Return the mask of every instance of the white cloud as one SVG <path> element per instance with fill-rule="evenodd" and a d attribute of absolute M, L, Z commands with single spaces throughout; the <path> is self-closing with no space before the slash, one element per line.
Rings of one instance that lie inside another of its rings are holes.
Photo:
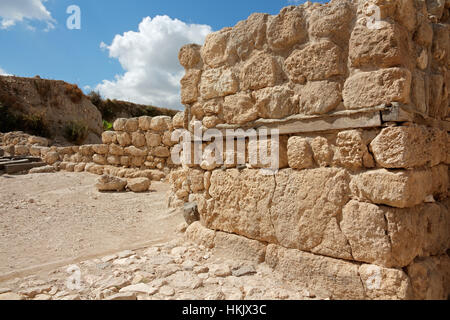
<path fill-rule="evenodd" d="M 0 75 L 8 76 L 11 74 L 8 74 L 5 70 L 0 67 Z"/>
<path fill-rule="evenodd" d="M 46 8 L 43 3 L 48 0 L 0 0 L 0 29 L 7 29 L 15 25 L 19 22 L 26 22 L 30 20 L 36 20 L 40 21 L 45 22 L 47 26 L 46 30 L 53 29 L 56 22 L 52 17 L 50 12 Z M 34 27 L 30 26 L 27 23 L 27 26 L 30 30 L 34 30 Z"/>
<path fill-rule="evenodd" d="M 180 95 L 180 80 L 184 74 L 184 70 L 178 62 L 178 51 L 184 45 L 190 43 L 203 44 L 206 35 L 212 31 L 211 27 L 207 25 L 187 24 L 177 19 L 172 19 L 167 16 L 157 16 L 153 18 L 145 17 L 139 25 L 139 30 L 126 32 L 122 35 L 116 35 L 111 45 L 107 45 L 102 42 L 99 46 L 104 50 L 108 50 L 110 57 L 118 59 L 125 72 L 123 75 L 116 75 L 114 80 L 105 80 L 95 88 L 105 97 L 131 101 L 136 103 L 151 104 L 162 107 L 173 108 L 181 108 Z"/>

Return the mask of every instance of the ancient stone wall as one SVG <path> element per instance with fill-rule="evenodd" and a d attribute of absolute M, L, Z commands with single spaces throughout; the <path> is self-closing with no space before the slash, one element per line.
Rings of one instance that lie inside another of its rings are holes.
<path fill-rule="evenodd" d="M 284 8 L 279 15 L 253 14 L 245 21 L 240 22 L 233 28 L 226 28 L 208 36 L 203 46 L 189 45 L 182 48 L 179 55 L 180 61 L 187 71 L 182 81 L 182 101 L 190 112 L 191 120 L 200 120 L 208 128 L 223 124 L 245 125 L 259 119 L 281 119 L 291 116 L 327 115 L 345 111 L 354 111 L 384 107 L 397 103 L 410 112 L 437 119 L 446 119 L 449 115 L 449 95 L 450 77 L 448 71 L 450 56 L 448 1 L 422 1 L 418 0 L 384 1 L 362 1 L 336 0 L 324 5 L 316 3 Z M 369 16 L 374 4 L 379 10 L 380 21 L 373 22 Z"/>
<path fill-rule="evenodd" d="M 62 170 L 80 172 L 85 171 L 97 174 L 109 174 L 115 176 L 130 178 L 139 177 L 146 177 L 158 181 L 162 179 L 177 165 L 171 164 L 170 151 L 175 143 L 171 141 L 172 130 L 183 126 L 183 112 L 172 118 L 166 116 L 123 119 L 116 120 L 113 125 L 113 131 L 105 131 L 102 136 L 103 144 L 60 147 L 50 146 L 47 139 L 31 136 L 21 133 L 7 133 L 2 136 L 2 148 L 6 155 L 17 156 L 30 156 L 40 157 L 49 165 L 53 166 L 57 170 Z"/>
<path fill-rule="evenodd" d="M 189 240 L 214 244 L 214 238 L 223 232 L 239 235 L 250 246 L 254 240 L 265 246 L 265 261 L 290 279 L 327 292 L 333 298 L 362 299 L 447 299 L 450 292 L 450 203 L 448 198 L 450 153 L 449 92 L 450 78 L 449 1 L 360 1 L 338 0 L 325 4 L 308 4 L 284 8 L 278 15 L 255 14 L 235 26 L 210 34 L 203 46 L 189 45 L 182 48 L 179 57 L 187 72 L 182 81 L 182 102 L 186 105 L 185 128 L 192 132 L 196 121 L 201 121 L 205 129 L 215 128 L 223 132 L 229 128 L 258 129 L 265 127 L 279 129 L 279 171 L 274 175 L 264 175 L 256 164 L 190 163 L 169 175 L 172 186 L 171 203 L 197 202 L 201 222 L 192 224 L 187 231 Z M 371 4 L 379 9 L 380 19 L 370 19 Z M 256 150 L 260 151 L 262 142 L 270 144 L 268 140 L 258 142 Z M 247 142 L 247 154 L 252 153 L 251 142 Z"/>

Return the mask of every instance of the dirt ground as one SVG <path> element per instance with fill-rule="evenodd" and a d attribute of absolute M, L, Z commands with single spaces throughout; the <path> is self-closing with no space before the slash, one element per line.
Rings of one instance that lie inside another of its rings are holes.
<path fill-rule="evenodd" d="M 117 193 L 99 193 L 94 186 L 97 176 L 87 173 L 74 173 L 60 172 L 51 174 L 17 175 L 13 176 L 5 175 L 0 176 L 0 281 L 19 276 L 24 276 L 36 272 L 103 256 L 120 250 L 141 248 L 169 241 L 175 237 L 177 226 L 184 221 L 181 212 L 166 209 L 165 201 L 168 185 L 160 182 L 153 182 L 150 192 L 138 194 L 129 192 Z"/>

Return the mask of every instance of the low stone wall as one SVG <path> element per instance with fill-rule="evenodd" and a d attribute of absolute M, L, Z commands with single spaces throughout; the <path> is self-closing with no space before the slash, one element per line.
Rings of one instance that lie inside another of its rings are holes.
<path fill-rule="evenodd" d="M 54 166 L 56 170 L 62 170 L 80 172 L 85 171 L 100 175 L 105 174 L 127 178 L 146 177 L 158 181 L 164 178 L 171 170 L 177 166 L 171 163 L 170 152 L 175 143 L 170 140 L 173 130 L 183 126 L 184 114 L 180 113 L 174 119 L 165 116 L 153 117 L 145 117 L 115 120 L 112 131 L 103 132 L 102 139 L 103 144 L 61 147 L 49 146 L 50 141 L 46 139 L 27 135 L 19 132 L 7 133 L 2 135 L 2 148 L 7 156 L 31 156 L 40 157 L 49 165 Z"/>

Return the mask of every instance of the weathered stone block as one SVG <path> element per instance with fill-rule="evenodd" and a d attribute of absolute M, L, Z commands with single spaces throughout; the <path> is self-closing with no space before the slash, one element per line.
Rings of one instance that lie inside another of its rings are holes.
<path fill-rule="evenodd" d="M 180 49 L 178 57 L 181 65 L 185 68 L 188 69 L 192 68 L 196 66 L 201 62 L 201 58 L 200 53 L 201 46 L 200 46 L 196 44 L 189 44 L 184 46 Z"/>
<path fill-rule="evenodd" d="M 307 36 L 306 23 L 305 14 L 301 8 L 287 7 L 281 10 L 279 14 L 269 21 L 267 28 L 267 37 L 269 45 L 276 50 L 284 50 L 298 43 L 306 42 Z"/>
<path fill-rule="evenodd" d="M 301 90 L 299 101 L 299 113 L 308 115 L 317 114 L 325 114 L 334 110 L 342 101 L 341 87 L 340 83 L 327 81 L 315 81 L 313 82 L 308 82 Z"/>
<path fill-rule="evenodd" d="M 121 132 L 117 134 L 117 140 L 120 146 L 125 147 L 131 145 L 132 142 L 130 134 L 127 132 Z"/>
<path fill-rule="evenodd" d="M 345 74 L 345 65 L 342 50 L 336 45 L 330 41 L 324 40 L 319 42 L 312 43 L 301 49 L 294 50 L 294 52 L 285 60 L 285 67 L 291 80 L 296 83 L 305 83 L 307 79 L 309 81 L 325 80 L 331 77 Z"/>
<path fill-rule="evenodd" d="M 158 131 L 165 131 L 171 129 L 172 125 L 172 121 L 170 117 L 166 116 L 158 116 L 153 118 L 152 117 L 151 126 L 151 130 Z"/>
<path fill-rule="evenodd" d="M 133 132 L 132 135 L 132 145 L 139 148 L 145 146 L 146 144 L 146 139 L 144 134 L 139 132 Z"/>
<path fill-rule="evenodd" d="M 139 129 L 145 131 L 151 130 L 150 129 L 152 117 L 146 116 L 142 116 L 141 118 L 140 116 L 138 120 L 139 124 Z"/>
<path fill-rule="evenodd" d="M 446 194 L 449 183 L 447 171 L 447 166 L 443 165 L 434 168 L 436 174 L 431 170 L 398 171 L 392 172 L 384 169 L 364 172 L 353 177 L 351 184 L 352 195 L 356 198 L 365 201 L 369 201 L 376 204 L 382 204 L 400 208 L 412 207 L 421 204 L 430 196 L 436 196 L 436 198 Z"/>
<path fill-rule="evenodd" d="M 196 70 L 192 69 L 187 71 L 184 77 L 180 80 L 181 86 L 181 102 L 184 104 L 189 104 L 193 103 L 197 101 L 199 95 L 199 91 L 198 87 L 199 85 L 202 72 L 201 70 Z"/>
<path fill-rule="evenodd" d="M 138 130 L 139 128 L 139 119 L 137 118 L 129 118 L 131 119 L 127 119 L 125 126 L 125 131 L 129 133 L 132 133 Z"/>
<path fill-rule="evenodd" d="M 411 78 L 411 74 L 407 69 L 397 68 L 392 68 L 369 72 L 361 72 L 354 75 L 346 80 L 343 91 L 344 105 L 349 109 L 359 109 L 372 107 L 384 104 L 388 104 L 394 102 L 400 102 L 406 104 L 410 103 Z"/>
<path fill-rule="evenodd" d="M 92 150 L 96 153 L 101 155 L 105 155 L 107 154 L 109 150 L 109 146 L 106 144 L 101 144 L 97 145 L 92 145 Z"/>
<path fill-rule="evenodd" d="M 124 150 L 121 146 L 114 144 L 110 144 L 109 149 L 109 154 L 114 155 L 120 156 L 124 154 Z"/>
<path fill-rule="evenodd" d="M 265 88 L 275 86 L 281 78 L 281 69 L 277 60 L 272 56 L 266 53 L 261 52 L 253 55 L 246 63 L 243 67 L 240 75 L 241 87 L 242 90 L 256 90 Z"/>
<path fill-rule="evenodd" d="M 350 39 L 349 58 L 352 67 L 357 68 L 370 66 L 382 68 L 392 67 L 400 65 L 404 65 L 408 58 L 408 39 L 406 31 L 399 24 L 394 24 L 386 23 L 384 28 L 381 29 L 369 28 L 365 25 L 358 25 L 354 28 Z"/>
<path fill-rule="evenodd" d="M 237 78 L 231 70 L 222 68 L 214 69 L 205 70 L 202 75 L 201 79 L 200 90 L 201 95 L 203 99 L 210 99 L 224 96 L 233 94 L 237 92 L 239 88 L 239 84 Z"/>
<path fill-rule="evenodd" d="M 113 129 L 116 131 L 125 131 L 125 127 L 126 125 L 127 119 L 123 118 L 119 118 L 118 120 L 117 118 L 113 124 Z"/>
<path fill-rule="evenodd" d="M 253 95 L 256 102 L 256 107 L 258 111 L 258 117 L 262 118 L 271 119 L 281 119 L 297 113 L 298 113 L 298 106 L 296 106 L 293 100 L 294 92 L 286 86 L 276 86 L 274 87 L 266 88 L 253 92 Z"/>
<path fill-rule="evenodd" d="M 420 167 L 428 164 L 433 166 L 445 161 L 446 157 L 445 151 L 446 149 L 446 137 L 444 132 L 437 129 L 430 129 L 420 126 L 405 126 L 401 127 L 390 127 L 382 130 L 380 134 L 371 142 L 370 147 L 376 161 L 381 166 L 387 168 L 407 168 Z"/>
<path fill-rule="evenodd" d="M 227 123 L 234 124 L 244 124 L 251 121 L 256 120 L 258 116 L 258 111 L 256 107 L 255 103 L 250 94 L 240 93 L 238 94 L 225 97 L 223 108 L 224 119 L 225 119 Z"/>
<path fill-rule="evenodd" d="M 287 148 L 288 150 L 288 157 L 289 167 L 296 169 L 303 169 L 310 168 L 314 166 L 313 154 L 310 146 L 307 140 L 301 137 L 291 137 L 289 139 Z"/>
<path fill-rule="evenodd" d="M 118 142 L 117 141 L 117 133 L 113 131 L 106 131 L 102 133 L 102 140 L 104 144 L 109 144 Z"/>

